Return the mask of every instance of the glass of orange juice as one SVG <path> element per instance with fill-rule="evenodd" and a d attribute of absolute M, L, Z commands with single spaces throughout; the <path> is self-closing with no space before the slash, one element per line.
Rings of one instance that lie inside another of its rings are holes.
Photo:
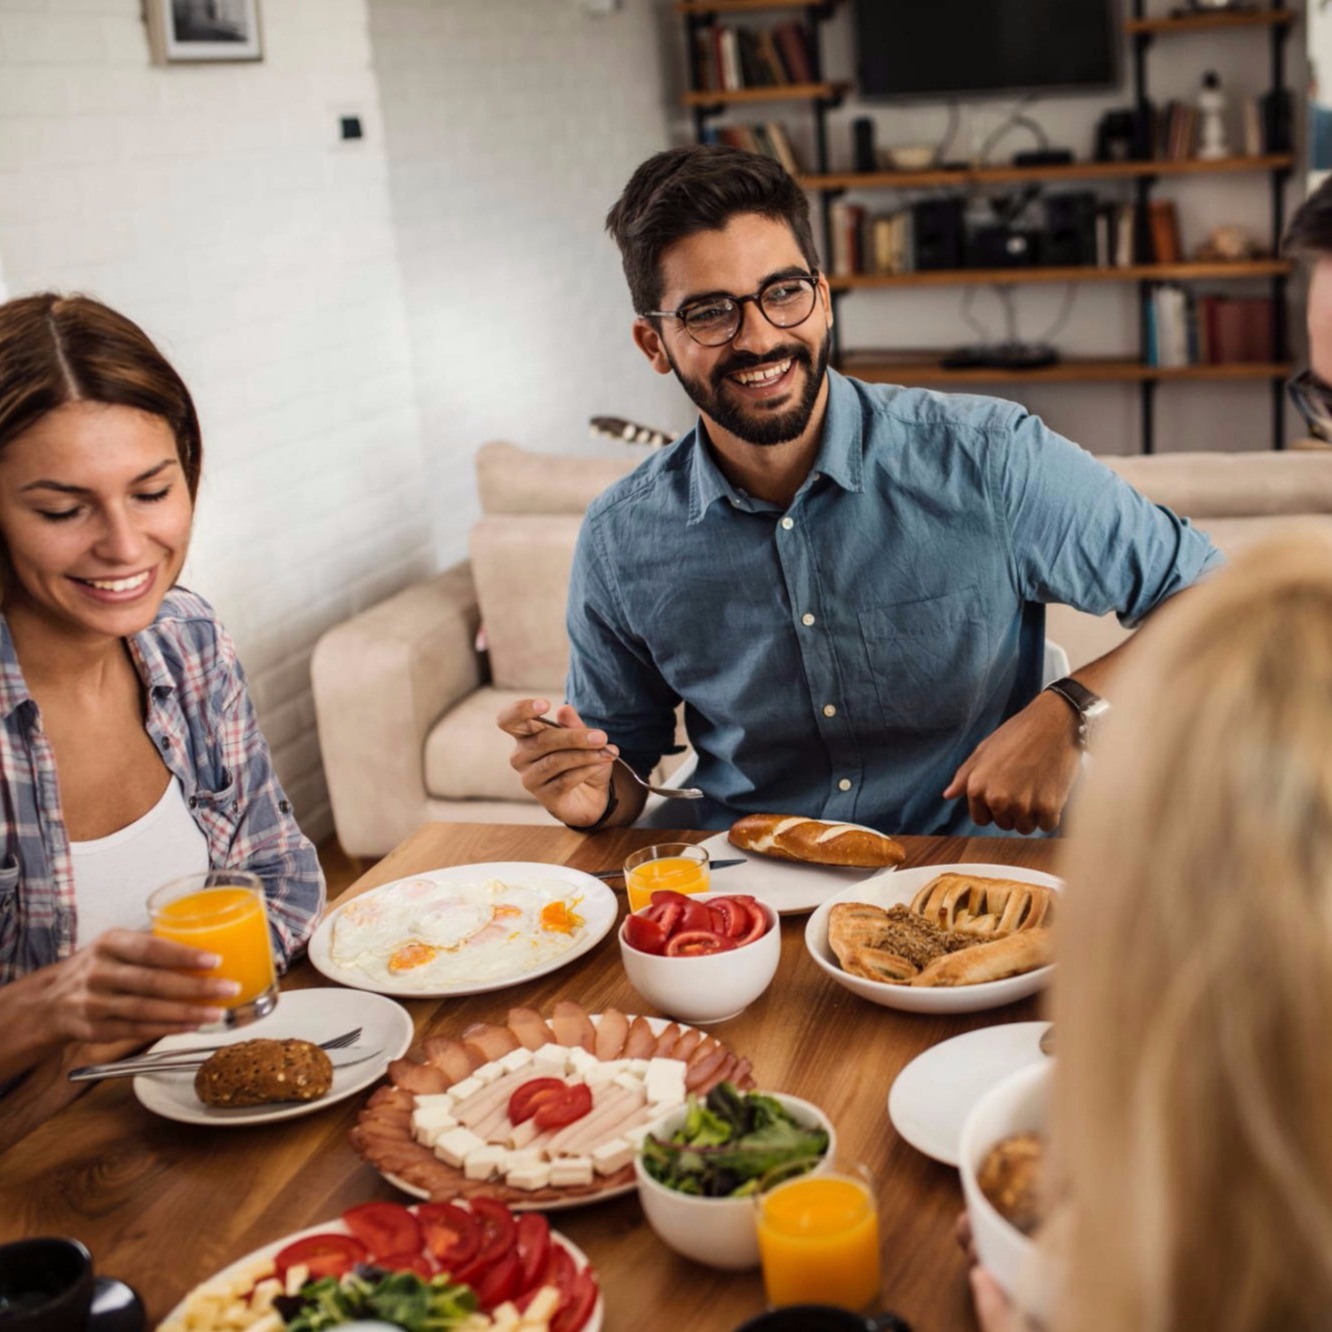
<path fill-rule="evenodd" d="M 244 871 L 216 870 L 175 880 L 156 890 L 147 900 L 153 934 L 217 955 L 223 960 L 212 975 L 239 983 L 240 993 L 220 1004 L 228 1011 L 220 1026 L 226 1028 L 244 1025 L 270 1013 L 277 1004 L 277 980 L 262 883 L 256 875 Z M 209 1007 L 220 1001 L 209 1000 Z"/>
<path fill-rule="evenodd" d="M 880 1250 L 876 1200 L 869 1169 L 858 1165 L 843 1173 L 807 1174 L 780 1182 L 755 1196 L 757 1230 L 764 1283 L 770 1307 L 804 1304 L 821 1304 L 862 1311 L 878 1303 L 881 1283 Z"/>
<path fill-rule="evenodd" d="M 629 908 L 634 912 L 649 904 L 653 891 L 670 890 L 685 894 L 708 892 L 710 880 L 710 864 L 708 852 L 698 844 L 668 843 L 639 849 L 626 859 L 624 869 Z"/>

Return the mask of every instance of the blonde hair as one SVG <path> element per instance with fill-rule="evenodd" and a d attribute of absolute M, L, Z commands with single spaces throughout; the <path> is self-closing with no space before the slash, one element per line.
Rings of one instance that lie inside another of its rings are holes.
<path fill-rule="evenodd" d="M 1052 1234 L 1063 1281 L 1054 1325 L 1062 1332 L 1295 1331 L 1332 1325 L 1332 731 L 1332 536 L 1312 527 L 1257 546 L 1150 624 L 1114 691 L 1116 708 L 1073 822 L 1064 862 L 1068 883 L 1054 1002 L 1059 1051 L 1054 1096 L 1054 1179 L 1066 1205 Z"/>

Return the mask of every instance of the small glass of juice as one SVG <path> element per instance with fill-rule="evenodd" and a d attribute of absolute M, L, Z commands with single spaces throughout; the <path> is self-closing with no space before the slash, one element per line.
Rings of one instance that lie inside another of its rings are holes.
<path fill-rule="evenodd" d="M 880 1298 L 881 1276 L 877 1208 L 870 1172 L 858 1165 L 848 1172 L 800 1176 L 777 1185 L 755 1196 L 757 1231 L 765 1290 L 770 1308 L 803 1304 L 820 1304 L 858 1311 L 874 1307 Z"/>
<path fill-rule="evenodd" d="M 240 983 L 240 993 L 227 1001 L 208 1000 L 210 1006 L 219 1004 L 227 1010 L 221 1028 L 242 1026 L 268 1014 L 277 1005 L 277 979 L 262 882 L 257 876 L 243 871 L 216 870 L 171 881 L 155 891 L 147 900 L 153 934 L 216 955 L 223 959 L 213 975 Z"/>
<path fill-rule="evenodd" d="M 707 851 L 701 846 L 683 843 L 669 843 L 643 848 L 633 853 L 625 860 L 624 873 L 630 911 L 636 911 L 649 904 L 653 892 L 667 890 L 688 894 L 708 892 L 710 880 L 710 863 Z"/>

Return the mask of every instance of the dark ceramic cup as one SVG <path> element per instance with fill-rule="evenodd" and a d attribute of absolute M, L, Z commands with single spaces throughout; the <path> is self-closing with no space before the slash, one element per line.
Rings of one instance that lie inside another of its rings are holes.
<path fill-rule="evenodd" d="M 0 1245 L 0 1332 L 86 1332 L 95 1282 L 89 1250 L 76 1240 L 61 1238 L 36 1238 Z"/>
<path fill-rule="evenodd" d="M 768 1311 L 744 1323 L 734 1332 L 911 1332 L 909 1325 L 895 1314 L 885 1313 L 875 1316 L 865 1316 L 830 1306 L 820 1305 L 795 1305 Z"/>

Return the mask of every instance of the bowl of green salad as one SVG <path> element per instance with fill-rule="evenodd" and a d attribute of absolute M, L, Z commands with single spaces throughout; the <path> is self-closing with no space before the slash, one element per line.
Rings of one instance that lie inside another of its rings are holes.
<path fill-rule="evenodd" d="M 729 1083 L 721 1083 L 701 1099 L 691 1095 L 686 1103 L 653 1124 L 634 1160 L 638 1191 L 646 1217 L 660 1239 L 687 1258 L 722 1270 L 744 1270 L 759 1266 L 754 1200 L 762 1185 L 803 1172 L 822 1173 L 833 1166 L 835 1139 L 832 1123 L 815 1104 L 782 1093 L 742 1092 Z"/>

